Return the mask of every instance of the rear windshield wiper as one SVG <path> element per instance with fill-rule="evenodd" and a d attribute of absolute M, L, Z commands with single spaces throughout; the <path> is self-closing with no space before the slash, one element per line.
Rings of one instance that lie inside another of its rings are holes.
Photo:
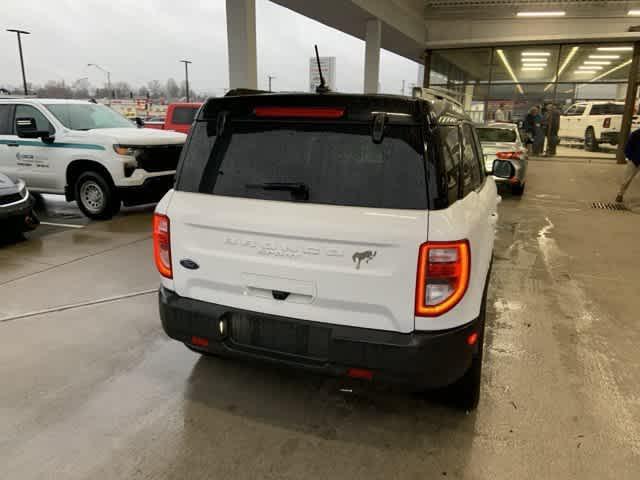
<path fill-rule="evenodd" d="M 298 182 L 264 182 L 266 183 L 246 184 L 246 188 L 261 189 L 271 191 L 287 191 L 291 193 L 294 199 L 305 201 L 309 199 L 309 188 L 306 184 Z"/>

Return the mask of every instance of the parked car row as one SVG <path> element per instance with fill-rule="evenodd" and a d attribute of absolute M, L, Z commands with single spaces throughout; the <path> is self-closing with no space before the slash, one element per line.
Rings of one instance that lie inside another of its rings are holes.
<path fill-rule="evenodd" d="M 183 133 L 138 128 L 129 121 L 108 107 L 87 101 L 22 98 L 0 99 L 0 173 L 24 180 L 33 192 L 64 194 L 69 202 L 75 200 L 85 216 L 95 219 L 108 219 L 118 212 L 122 203 L 132 205 L 157 201 L 172 186 L 179 156 L 186 137 Z"/>
<path fill-rule="evenodd" d="M 0 181 L 0 218 L 10 218 L 22 230 L 38 225 L 25 180 L 34 191 L 66 194 L 89 218 L 109 219 L 123 203 L 160 199 L 153 218 L 154 259 L 162 280 L 159 294 L 161 322 L 167 334 L 200 354 L 252 358 L 347 377 L 407 384 L 418 389 L 449 388 L 465 408 L 475 408 L 479 399 L 487 290 L 491 268 L 498 201 L 495 180 L 508 182 L 516 195 L 524 192 L 527 156 L 516 126 L 508 123 L 475 127 L 457 102 L 427 89 L 416 89 L 413 98 L 375 95 L 241 93 L 190 106 L 190 139 L 179 169 L 176 162 L 187 137 L 181 133 L 138 128 L 106 107 L 88 102 L 34 99 L 0 100 Z M 165 127 L 181 114 L 177 105 Z"/>

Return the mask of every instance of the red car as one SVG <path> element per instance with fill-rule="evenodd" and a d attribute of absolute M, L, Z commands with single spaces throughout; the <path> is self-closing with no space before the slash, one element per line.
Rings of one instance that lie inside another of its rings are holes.
<path fill-rule="evenodd" d="M 146 128 L 161 129 L 175 131 L 188 134 L 192 123 L 195 116 L 202 103 L 198 102 L 199 103 L 173 103 L 168 106 L 166 116 L 164 121 L 157 121 L 155 120 L 145 121 L 144 126 Z"/>

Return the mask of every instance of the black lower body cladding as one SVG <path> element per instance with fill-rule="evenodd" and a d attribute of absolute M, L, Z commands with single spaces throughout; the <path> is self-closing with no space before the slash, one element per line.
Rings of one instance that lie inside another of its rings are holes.
<path fill-rule="evenodd" d="M 467 339 L 471 333 L 480 331 L 478 320 L 457 328 L 445 331 L 401 333 L 345 326 L 280 317 L 242 310 L 185 298 L 162 287 L 159 292 L 159 308 L 163 327 L 168 336 L 198 349 L 224 356 L 252 358 L 336 376 L 346 376 L 350 368 L 372 370 L 374 380 L 407 385 L 419 389 L 444 387 L 451 384 L 463 376 L 470 366 L 477 347 L 468 345 Z M 194 337 L 198 337 L 197 345 L 193 345 Z"/>
<path fill-rule="evenodd" d="M 160 200 L 168 190 L 173 187 L 175 180 L 175 174 L 147 178 L 142 185 L 129 187 L 117 187 L 119 197 L 126 206 L 137 205 L 156 202 Z"/>

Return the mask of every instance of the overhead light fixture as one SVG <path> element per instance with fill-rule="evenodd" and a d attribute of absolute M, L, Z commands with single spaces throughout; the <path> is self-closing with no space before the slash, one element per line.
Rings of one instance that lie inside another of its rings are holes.
<path fill-rule="evenodd" d="M 612 73 L 629 65 L 632 63 L 632 59 L 627 61 L 609 70 L 594 78 L 590 80 L 591 82 L 596 81 Z"/>
<path fill-rule="evenodd" d="M 634 47 L 630 46 L 618 46 L 616 47 L 598 47 L 597 50 L 600 51 L 632 51 Z"/>
<path fill-rule="evenodd" d="M 557 73 L 552 80 L 552 82 L 556 82 L 561 74 L 566 68 L 573 58 L 578 51 L 580 47 L 574 45 L 567 55 L 567 56 L 559 68 Z M 544 91 L 546 91 L 553 87 L 553 83 L 549 83 L 545 88 Z"/>
<path fill-rule="evenodd" d="M 592 59 L 619 59 L 620 57 L 620 55 L 589 55 L 589 58 Z"/>
<path fill-rule="evenodd" d="M 609 61 L 584 61 L 583 63 L 586 65 L 609 65 L 613 62 Z"/>
<path fill-rule="evenodd" d="M 544 67 L 530 67 L 526 66 L 528 67 L 522 67 L 521 71 L 522 70 L 525 71 L 541 71 L 545 69 Z"/>
<path fill-rule="evenodd" d="M 519 81 L 512 69 L 502 49 L 497 49 L 496 51 L 505 68 L 511 77 L 513 81 L 517 84 L 516 86 L 520 94 L 524 94 L 522 87 L 519 83 Z"/>
<path fill-rule="evenodd" d="M 628 13 L 629 16 L 640 16 L 640 10 L 629 10 Z"/>
<path fill-rule="evenodd" d="M 528 68 L 532 68 L 537 67 L 545 68 L 548 66 L 545 64 L 523 64 L 521 68 L 524 69 Z"/>
<path fill-rule="evenodd" d="M 600 70 L 604 68 L 605 67 L 601 66 L 590 65 L 588 66 L 579 66 L 578 69 L 581 70 Z"/>
<path fill-rule="evenodd" d="M 517 17 L 560 17 L 565 15 L 567 13 L 564 11 L 541 11 L 537 12 L 533 11 L 528 11 L 524 12 L 517 12 Z"/>
<path fill-rule="evenodd" d="M 523 51 L 520 56 L 527 57 L 533 56 L 538 57 L 547 57 L 551 55 L 551 53 L 542 51 L 541 52 L 531 51 Z"/>
<path fill-rule="evenodd" d="M 577 70 L 573 73 L 578 74 L 593 74 L 597 73 L 597 70 Z"/>
<path fill-rule="evenodd" d="M 523 63 L 546 63 L 549 61 L 545 58 L 536 58 L 528 57 L 521 59 L 522 64 Z"/>

